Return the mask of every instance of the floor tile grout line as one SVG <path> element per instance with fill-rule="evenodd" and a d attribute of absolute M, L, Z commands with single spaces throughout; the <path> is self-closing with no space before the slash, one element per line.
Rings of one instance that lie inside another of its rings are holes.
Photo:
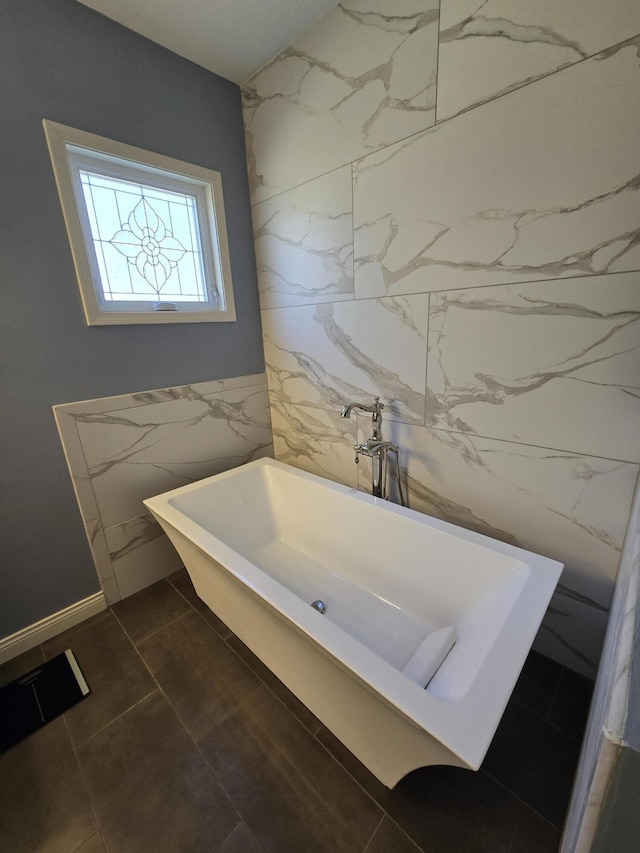
<path fill-rule="evenodd" d="M 369 847 L 373 841 L 376 834 L 385 820 L 390 821 L 395 826 L 396 830 L 402 834 L 415 849 L 416 853 L 427 853 L 427 851 L 410 836 L 403 826 L 402 826 L 383 809 L 383 816 L 375 831 L 371 837 L 363 853 L 367 853 Z"/>
<path fill-rule="evenodd" d="M 154 675 L 154 679 L 158 685 L 158 689 L 175 715 L 176 718 L 205 764 L 212 776 L 238 817 L 238 821 L 231 832 L 235 830 L 240 823 L 244 823 L 247 827 L 251 826 L 241 812 L 236 803 L 203 752 L 200 746 L 191 733 L 175 707 L 157 680 Z"/>
<path fill-rule="evenodd" d="M 131 711 L 143 702 L 147 700 L 156 690 L 155 687 L 120 713 L 118 714 L 94 732 L 88 737 L 79 742 L 75 746 L 76 748 L 80 748 L 91 741 L 98 735 L 102 733 L 114 723 L 120 720 Z"/>
<path fill-rule="evenodd" d="M 415 846 L 416 850 L 421 852 L 419 853 L 428 853 L 418 842 L 413 839 L 402 825 L 390 815 L 386 811 L 385 813 L 386 819 L 394 824 L 399 832 L 400 832 L 408 839 L 411 844 Z"/>
<path fill-rule="evenodd" d="M 169 584 L 183 599 L 188 605 L 194 609 L 197 609 L 193 605 L 191 601 L 185 596 L 181 590 L 177 588 L 175 584 L 170 579 L 171 575 L 164 578 Z M 189 578 L 187 570 L 186 571 L 186 567 L 184 570 Z"/>
<path fill-rule="evenodd" d="M 132 641 L 132 645 L 139 658 L 156 685 L 156 688 L 165 700 L 188 738 L 194 746 L 200 756 L 222 792 L 238 816 L 238 822 L 232 831 L 236 829 L 239 823 L 243 822 L 249 827 L 248 823 L 238 808 L 235 802 L 220 779 L 201 749 L 199 744 L 192 735 L 179 713 L 167 695 L 153 672 L 147 664 L 138 648 Z M 213 632 L 214 629 L 203 620 Z M 173 624 L 179 620 L 174 620 L 169 624 Z M 196 613 L 195 608 L 192 608 Z"/>
<path fill-rule="evenodd" d="M 235 635 L 228 628 L 225 623 L 221 622 L 225 627 L 228 632 L 228 636 L 223 636 L 213 624 L 206 618 L 205 614 L 198 609 L 192 606 L 193 611 L 222 641 L 226 643 L 229 638 Z"/>
<path fill-rule="evenodd" d="M 375 806 L 381 810 L 383 817 L 386 816 L 395 823 L 397 823 L 383 806 L 364 786 L 342 762 L 317 736 L 321 730 L 320 728 L 317 734 L 313 736 L 318 743 L 333 760 L 338 763 L 343 770 L 372 802 Z M 404 834 L 421 850 L 422 849 L 412 837 L 403 829 Z"/>
<path fill-rule="evenodd" d="M 324 746 L 317 736 L 324 727 L 320 720 L 318 729 L 312 730 L 305 725 L 269 685 L 242 657 L 228 641 L 234 638 L 241 642 L 240 638 L 228 629 L 229 637 L 222 637 L 219 633 L 168 578 L 164 579 L 175 590 L 188 605 L 189 609 L 174 619 L 158 628 L 137 642 L 141 643 L 188 615 L 190 611 L 194 611 L 238 659 L 242 666 L 249 670 L 269 692 L 286 710 L 338 763 L 378 806 L 386 814 L 393 820 L 379 803 L 366 790 L 333 753 Z M 129 635 L 117 614 L 110 607 L 104 615 L 111 611 L 118 624 L 136 652 L 142 663 L 159 690 L 166 699 L 194 744 L 198 745 L 188 730 L 154 674 L 147 665 L 138 648 L 136 643 Z M 531 715 L 573 741 L 580 740 L 551 721 L 515 698 L 514 703 Z M 155 690 L 151 690 L 135 703 L 116 716 L 89 737 L 78 743 L 79 748 L 150 696 Z M 552 826 L 555 825 L 488 771 L 484 770 L 486 774 Z M 562 670 L 560 670 L 555 685 L 552 699 L 549 706 L 549 715 L 554 703 L 562 675 Z M 233 713 L 232 709 L 222 718 L 221 722 Z M 43 644 L 39 644 L 42 655 L 45 657 Z M 75 753 L 76 745 L 71 742 Z"/>
<path fill-rule="evenodd" d="M 71 745 L 74 757 L 83 786 L 94 818 L 96 830 L 99 834 L 106 853 L 109 853 L 108 848 L 104 840 L 104 835 L 94 802 L 89 789 L 86 778 L 79 759 L 76 746 L 73 741 L 69 727 L 66 713 L 63 713 L 63 719 L 68 738 Z M 97 833 L 94 832 L 84 840 L 75 850 L 79 850 L 89 838 Z"/>
<path fill-rule="evenodd" d="M 147 664 L 138 647 L 126 632 L 116 614 L 114 613 L 116 619 L 122 628 L 145 668 L 163 695 L 178 718 L 181 724 L 193 742 L 197 747 L 197 742 L 190 732 L 174 706 L 169 699 L 156 676 Z M 257 674 L 250 668 L 227 642 L 206 619 L 201 612 L 199 612 L 185 596 L 182 596 L 189 605 L 192 612 L 198 616 L 210 631 L 228 647 L 239 659 L 242 665 L 248 669 L 258 680 L 262 684 L 268 687 Z M 174 624 L 184 617 L 189 616 L 189 610 L 175 619 L 155 631 L 151 634 L 145 640 L 157 633 Z M 228 718 L 233 711 L 231 708 L 218 722 L 221 722 Z M 231 631 L 229 636 L 236 636 Z M 256 685 L 256 689 L 260 685 Z"/>
<path fill-rule="evenodd" d="M 522 819 L 522 812 L 520 811 L 514 824 L 508 848 L 507 853 L 511 853 L 513 849 L 516 836 L 518 829 Z"/>
<path fill-rule="evenodd" d="M 371 794 L 366 789 L 342 762 L 342 761 L 327 748 L 318 737 L 323 728 L 322 722 L 317 730 L 313 731 L 306 726 L 287 705 L 272 689 L 268 683 L 251 667 L 233 647 L 229 642 L 233 637 L 242 642 L 232 631 L 227 638 L 223 638 L 218 632 L 179 590 L 176 590 L 187 603 L 192 611 L 198 614 L 215 636 L 222 640 L 230 651 L 234 654 L 242 666 L 249 670 L 256 678 L 258 683 L 251 693 L 260 686 L 265 687 L 271 696 L 279 702 L 298 725 L 311 735 L 314 739 L 364 793 L 382 813 L 382 817 L 374 833 L 376 832 L 386 815 L 392 822 L 397 825 L 410 841 L 421 849 L 414 840 L 391 816 L 377 799 Z M 186 733 L 200 754 L 223 791 L 242 821 L 249 827 L 250 825 L 244 817 L 200 748 L 199 744 L 191 734 L 176 709 L 171 702 L 154 674 L 147 665 L 138 648 L 126 631 L 116 614 L 114 613 L 116 619 L 156 685 L 158 690 L 166 700 Z M 554 829 L 561 829 L 539 812 L 502 782 L 484 769 L 484 773 L 524 806 L 530 810 Z M 524 710 L 572 740 L 571 736 L 530 709 L 517 703 Z M 154 634 L 173 624 L 188 614 L 189 610 L 157 630 Z M 233 712 L 232 708 L 219 722 L 224 722 Z M 559 674 L 554 693 L 554 698 L 560 679 Z M 373 834 L 367 843 L 367 848 L 373 839 Z M 117 719 L 130 710 L 123 712 Z M 145 697 L 139 701 L 144 701 Z"/>
<path fill-rule="evenodd" d="M 115 721 L 120 719 L 131 710 L 139 705 L 156 692 L 158 692 L 165 700 L 188 738 L 204 761 L 206 766 L 231 806 L 238 816 L 238 821 L 232 831 L 234 831 L 240 823 L 244 822 L 248 827 L 249 825 L 238 809 L 236 804 L 208 761 L 197 743 L 191 734 L 174 706 L 160 684 L 158 680 L 147 664 L 138 648 L 127 632 L 117 614 L 112 610 L 113 616 L 134 650 L 146 671 L 148 672 L 153 682 L 157 686 L 143 697 L 96 732 L 89 738 L 79 744 L 78 747 L 90 741 L 98 734 L 113 724 Z M 184 616 L 188 615 L 188 611 L 164 626 L 165 628 L 174 623 Z M 192 610 L 197 613 L 188 600 L 187 602 Z M 95 809 L 93 809 L 93 804 L 90 797 L 89 798 L 95 815 Z M 97 822 L 98 828 L 101 825 Z M 100 829 L 101 836 L 103 835 L 100 827 Z M 104 837 L 102 839 L 104 845 Z M 74 748 L 73 746 L 75 755 L 75 745 Z"/>
<path fill-rule="evenodd" d="M 557 830 L 562 831 L 564 823 L 564 817 L 561 826 L 558 826 L 529 803 L 528 803 L 518 794 L 509 788 L 508 788 L 506 784 L 485 769 L 482 769 L 478 772 L 483 772 L 497 784 L 501 787 L 538 817 L 550 826 Z"/>
<path fill-rule="evenodd" d="M 358 787 L 364 794 L 382 813 L 380 823 L 381 823 L 385 816 L 390 817 L 384 808 L 360 783 L 336 756 L 316 737 L 325 725 L 320 721 L 320 727 L 313 733 L 293 712 L 286 704 L 271 688 L 265 681 L 246 664 L 232 646 L 227 643 L 231 651 L 239 658 L 240 662 L 249 668 L 259 680 L 262 686 L 266 688 L 273 697 L 282 705 L 285 710 L 302 729 L 313 738 L 316 742 L 325 752 Z M 225 720 L 232 712 L 231 711 L 225 716 Z M 232 631 L 231 637 L 237 637 Z M 372 836 L 366 846 L 370 843 Z M 240 638 L 236 638 L 241 642 Z"/>
<path fill-rule="evenodd" d="M 163 625 L 154 629 L 147 635 L 136 641 L 131 637 L 123 622 L 118 616 L 116 611 L 111 607 L 109 608 L 117 620 L 130 642 L 135 646 L 139 643 L 143 642 L 160 631 L 182 618 L 189 611 L 186 611 Z M 167 578 L 163 578 L 160 582 L 165 581 L 186 603 L 190 609 L 195 610 L 192 605 L 171 583 Z M 144 589 L 148 589 L 151 587 L 147 587 Z M 126 599 L 121 600 L 125 601 Z"/>
<path fill-rule="evenodd" d="M 181 619 L 189 615 L 190 611 L 186 611 L 175 618 L 165 623 L 140 639 L 135 642 L 128 633 L 127 636 L 135 647 L 145 642 L 160 632 L 173 625 Z M 125 631 L 124 625 L 120 623 Z"/>
<path fill-rule="evenodd" d="M 100 840 L 105 851 L 109 853 L 108 849 L 105 843 L 100 829 L 96 829 L 96 831 L 86 838 L 79 846 L 74 849 L 71 853 L 80 853 L 85 844 L 92 838 L 96 835 L 99 836 Z"/>
<path fill-rule="evenodd" d="M 253 832 L 249 827 L 248 824 L 242 817 L 237 825 L 231 830 L 222 843 L 215 851 L 211 851 L 211 853 L 217 853 L 224 848 L 227 842 L 235 833 L 239 826 L 245 826 L 256 846 L 262 851 L 264 849 Z"/>
<path fill-rule="evenodd" d="M 166 579 L 171 585 L 175 590 L 187 603 L 194 612 L 225 642 L 229 638 L 223 636 L 219 632 L 206 618 L 202 612 L 183 594 L 181 590 L 177 589 L 173 583 L 167 578 Z M 226 626 L 225 627 L 229 632 L 229 636 L 235 636 L 225 624 L 226 623 L 220 623 Z M 187 571 L 185 568 L 185 572 Z"/>
<path fill-rule="evenodd" d="M 190 607 L 177 618 L 172 620 L 157 631 L 162 630 L 174 624 L 193 610 L 200 616 L 217 638 L 222 640 L 238 659 L 242 666 L 252 672 L 258 683 L 245 695 L 243 702 L 261 685 L 267 689 L 270 695 L 283 705 L 296 724 L 312 735 L 316 741 L 375 805 L 381 814 L 380 820 L 363 849 L 364 853 L 372 846 L 373 840 L 383 824 L 384 818 L 388 817 L 394 827 L 404 835 L 417 850 L 424 850 L 392 816 L 380 802 L 357 779 L 339 757 L 323 744 L 319 737 L 325 726 L 319 721 L 319 728 L 314 731 L 308 728 L 259 674 L 249 665 L 229 642 L 233 637 L 245 647 L 239 637 L 231 632 L 228 638 L 222 637 L 211 623 L 207 621 L 200 610 L 195 608 L 187 598 L 177 591 Z M 88 738 L 77 744 L 73 743 L 66 714 L 64 715 L 65 727 L 73 749 L 74 755 L 95 820 L 96 828 L 80 846 L 97 833 L 104 844 L 103 835 L 78 757 L 78 751 L 81 747 L 154 694 L 156 689 L 165 700 L 175 715 L 191 743 L 195 746 L 215 780 L 239 818 L 239 821 L 231 831 L 230 836 L 242 822 L 257 842 L 258 837 L 251 829 L 250 825 L 219 778 L 215 770 L 190 732 L 165 692 L 162 686 L 145 661 L 140 651 L 126 631 L 117 615 L 113 613 L 116 622 L 133 647 L 156 687 L 136 702 L 115 717 Z M 549 827 L 557 831 L 562 829 L 532 806 L 490 773 L 482 771 L 530 812 L 535 815 Z M 573 740 L 572 736 L 542 717 L 533 710 L 517 703 L 525 711 Z M 525 820 L 524 813 L 520 811 L 517 816 L 509 845 L 508 852 L 513 849 L 518 828 Z M 556 698 L 564 669 L 559 672 L 552 698 L 550 709 Z M 45 659 L 43 644 L 39 644 L 41 656 Z M 230 711 L 223 719 L 227 719 L 234 711 Z"/>
<path fill-rule="evenodd" d="M 382 812 L 381 823 L 385 816 L 394 823 L 399 826 L 388 813 L 381 803 L 380 804 L 340 760 L 337 756 L 332 753 L 318 737 L 318 735 L 325 726 L 320 720 L 320 727 L 313 733 L 293 712 L 286 704 L 257 673 L 254 673 L 259 679 L 262 684 L 276 699 L 303 729 L 310 734 L 317 743 L 326 753 L 358 787 L 371 802 Z M 400 826 L 401 830 L 417 848 L 419 850 L 423 850 L 412 837 Z M 232 646 L 227 643 L 229 647 L 237 656 L 241 662 L 248 666 L 242 659 Z M 367 847 L 371 840 L 372 836 L 367 843 Z M 231 637 L 238 636 L 232 633 Z"/>
<path fill-rule="evenodd" d="M 510 701 L 519 708 L 529 713 L 541 722 L 550 727 L 553 731 L 566 737 L 574 743 L 581 744 L 584 737 L 584 732 L 579 736 L 572 733 L 563 728 L 559 725 L 550 720 L 548 716 L 543 716 L 519 700 L 512 697 Z"/>
<path fill-rule="evenodd" d="M 374 837 L 380 828 L 386 816 L 387 815 L 383 812 L 378 823 L 374 829 L 371 835 L 365 844 L 364 849 L 363 847 L 362 853 L 366 853 L 369 848 Z"/>
<path fill-rule="evenodd" d="M 553 725 L 551 722 L 551 718 L 556 700 L 562 677 L 562 670 L 559 674 L 553 693 L 551 700 L 549 705 L 548 718 L 549 723 Z"/>
<path fill-rule="evenodd" d="M 269 692 L 285 709 L 294 719 L 300 725 L 315 738 L 316 734 L 320 731 L 323 726 L 322 722 L 318 720 L 319 724 L 318 728 L 314 731 L 307 727 L 297 715 L 290 709 L 286 703 L 271 687 L 248 663 L 244 661 L 242 657 L 227 640 L 235 638 L 242 643 L 241 639 L 231 631 L 230 637 L 224 641 L 232 653 L 233 652 L 240 661 L 258 680 L 262 686 L 266 688 Z M 283 682 L 280 682 L 286 690 L 288 690 L 297 699 L 293 693 L 286 686 Z M 226 719 L 233 711 L 229 711 L 223 719 Z M 311 712 L 304 703 L 300 703 Z M 251 649 L 243 643 L 252 654 Z M 271 673 L 276 678 L 278 677 L 273 673 Z M 265 664 L 262 664 L 268 669 Z"/>
<path fill-rule="evenodd" d="M 260 683 L 270 689 L 266 684 L 237 653 L 227 642 L 228 639 L 237 636 L 225 625 L 230 634 L 228 638 L 222 637 L 210 622 L 205 618 L 203 614 L 192 605 L 185 596 L 182 596 L 189 605 L 192 612 L 198 616 L 210 631 L 227 646 L 230 651 L 234 653 L 244 667 L 257 678 Z M 169 699 L 157 678 L 144 659 L 137 645 L 127 635 L 140 658 L 150 675 L 173 709 L 185 730 L 197 747 L 197 743 L 190 732 L 175 708 Z M 178 622 L 180 619 L 190 614 L 187 611 L 154 632 L 149 637 L 145 637 L 145 641 L 151 636 Z M 220 718 L 219 723 L 223 722 L 232 714 L 234 709 L 232 708 Z M 256 685 L 255 690 L 260 685 Z M 250 693 L 255 692 L 252 689 Z"/>

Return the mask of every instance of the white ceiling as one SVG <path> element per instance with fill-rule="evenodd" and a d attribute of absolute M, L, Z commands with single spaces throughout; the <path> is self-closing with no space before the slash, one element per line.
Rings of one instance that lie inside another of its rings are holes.
<path fill-rule="evenodd" d="M 178 54 L 236 83 L 245 81 L 335 5 L 338 0 L 79 0 L 84 4 Z"/>

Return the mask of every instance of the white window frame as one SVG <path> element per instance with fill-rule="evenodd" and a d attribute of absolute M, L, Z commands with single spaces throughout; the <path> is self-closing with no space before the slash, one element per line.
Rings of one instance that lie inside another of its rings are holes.
<path fill-rule="evenodd" d="M 231 322 L 236 320 L 221 175 L 217 172 L 44 119 L 43 123 L 71 249 L 87 325 L 192 323 L 197 322 Z M 104 300 L 100 274 L 78 169 L 91 169 L 91 163 L 100 174 L 119 177 L 128 175 L 141 183 L 164 189 L 177 189 L 196 197 L 208 300 L 203 302 L 154 303 L 150 301 Z"/>

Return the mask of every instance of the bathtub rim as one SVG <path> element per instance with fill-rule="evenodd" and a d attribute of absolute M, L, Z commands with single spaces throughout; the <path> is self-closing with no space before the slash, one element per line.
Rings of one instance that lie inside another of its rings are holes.
<path fill-rule="evenodd" d="M 407 508 L 399 506 L 270 458 L 266 457 L 144 500 L 144 503 L 161 525 L 165 522 L 186 538 L 205 556 L 213 560 L 281 618 L 414 726 L 431 734 L 471 769 L 478 769 L 487 751 L 530 649 L 561 573 L 563 565 L 557 561 Z M 457 700 L 437 698 L 409 679 L 337 625 L 326 620 L 304 601 L 233 548 L 179 510 L 172 501 L 184 494 L 202 489 L 213 481 L 219 482 L 251 469 L 265 469 L 263 476 L 269 476 L 269 467 L 395 515 L 399 515 L 432 529 L 440 530 L 516 560 L 529 570 L 523 586 L 466 694 Z"/>

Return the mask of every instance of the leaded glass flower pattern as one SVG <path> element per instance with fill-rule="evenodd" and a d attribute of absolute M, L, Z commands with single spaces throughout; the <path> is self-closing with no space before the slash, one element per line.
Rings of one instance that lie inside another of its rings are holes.
<path fill-rule="evenodd" d="M 135 301 L 206 302 L 208 298 L 205 282 L 204 260 L 201 247 L 196 198 L 185 194 L 87 171 L 79 170 L 80 177 L 105 301 Z"/>
<path fill-rule="evenodd" d="M 142 198 L 129 215 L 128 220 L 109 242 L 135 266 L 138 272 L 156 292 L 159 298 L 164 285 L 186 252 L 185 248 L 167 229 L 163 221 L 146 199 Z"/>

